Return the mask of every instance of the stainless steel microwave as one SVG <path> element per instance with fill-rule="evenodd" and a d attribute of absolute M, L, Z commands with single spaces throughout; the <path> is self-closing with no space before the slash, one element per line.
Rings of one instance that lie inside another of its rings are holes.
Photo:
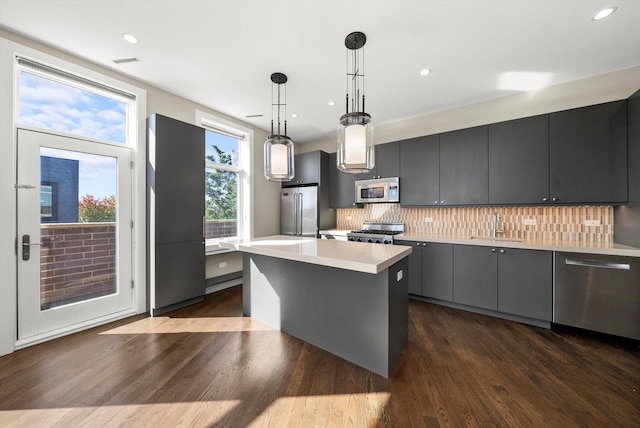
<path fill-rule="evenodd" d="M 359 180 L 355 182 L 356 192 L 356 203 L 384 203 L 399 202 L 399 177 L 391 177 L 389 178 L 384 178 L 364 180 Z"/>

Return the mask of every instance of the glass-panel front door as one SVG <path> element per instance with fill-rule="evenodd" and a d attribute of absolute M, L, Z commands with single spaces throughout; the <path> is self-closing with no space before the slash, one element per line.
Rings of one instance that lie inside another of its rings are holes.
<path fill-rule="evenodd" d="M 19 129 L 18 134 L 18 181 L 17 185 L 18 211 L 18 339 L 22 340 L 30 338 L 57 334 L 67 329 L 132 308 L 131 267 L 131 149 L 123 147 L 51 134 Z"/>

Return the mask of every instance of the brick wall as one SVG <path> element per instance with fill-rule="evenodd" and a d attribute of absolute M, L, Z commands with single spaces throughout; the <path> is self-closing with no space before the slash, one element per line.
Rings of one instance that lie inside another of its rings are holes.
<path fill-rule="evenodd" d="M 205 229 L 205 238 L 211 238 L 232 237 L 237 235 L 237 220 L 206 220 Z"/>
<path fill-rule="evenodd" d="M 71 224 L 57 224 L 41 225 L 41 281 L 41 310 L 111 294 L 117 292 L 116 275 L 116 223 L 73 223 Z"/>

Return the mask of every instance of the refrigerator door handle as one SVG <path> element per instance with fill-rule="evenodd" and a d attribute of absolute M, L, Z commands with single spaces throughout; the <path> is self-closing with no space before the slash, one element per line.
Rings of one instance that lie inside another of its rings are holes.
<path fill-rule="evenodd" d="M 299 218 L 299 229 L 300 229 L 298 234 L 301 235 L 303 234 L 303 193 L 299 193 L 299 206 L 298 210 Z"/>
<path fill-rule="evenodd" d="M 298 228 L 299 230 L 298 223 L 298 200 L 299 192 L 298 194 L 297 192 L 293 194 L 294 218 L 294 231 L 293 236 L 298 235 Z"/>

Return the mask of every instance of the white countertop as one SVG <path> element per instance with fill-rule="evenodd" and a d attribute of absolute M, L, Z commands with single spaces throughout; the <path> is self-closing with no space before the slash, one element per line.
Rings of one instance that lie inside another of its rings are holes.
<path fill-rule="evenodd" d="M 219 246 L 233 250 L 326 266 L 343 269 L 373 274 L 378 274 L 411 253 L 411 247 L 332 240 L 326 240 L 308 237 L 301 237 L 277 235 L 249 240 L 221 242 Z"/>
<path fill-rule="evenodd" d="M 395 242 L 406 240 L 427 242 L 485 246 L 539 250 L 569 252 L 591 254 L 614 255 L 621 256 L 640 257 L 640 249 L 623 245 L 611 243 L 596 243 L 569 241 L 559 241 L 525 240 L 519 242 L 504 240 L 499 238 L 495 241 L 490 238 L 482 239 L 472 239 L 468 236 L 455 236 L 433 235 L 411 234 L 394 235 Z"/>

